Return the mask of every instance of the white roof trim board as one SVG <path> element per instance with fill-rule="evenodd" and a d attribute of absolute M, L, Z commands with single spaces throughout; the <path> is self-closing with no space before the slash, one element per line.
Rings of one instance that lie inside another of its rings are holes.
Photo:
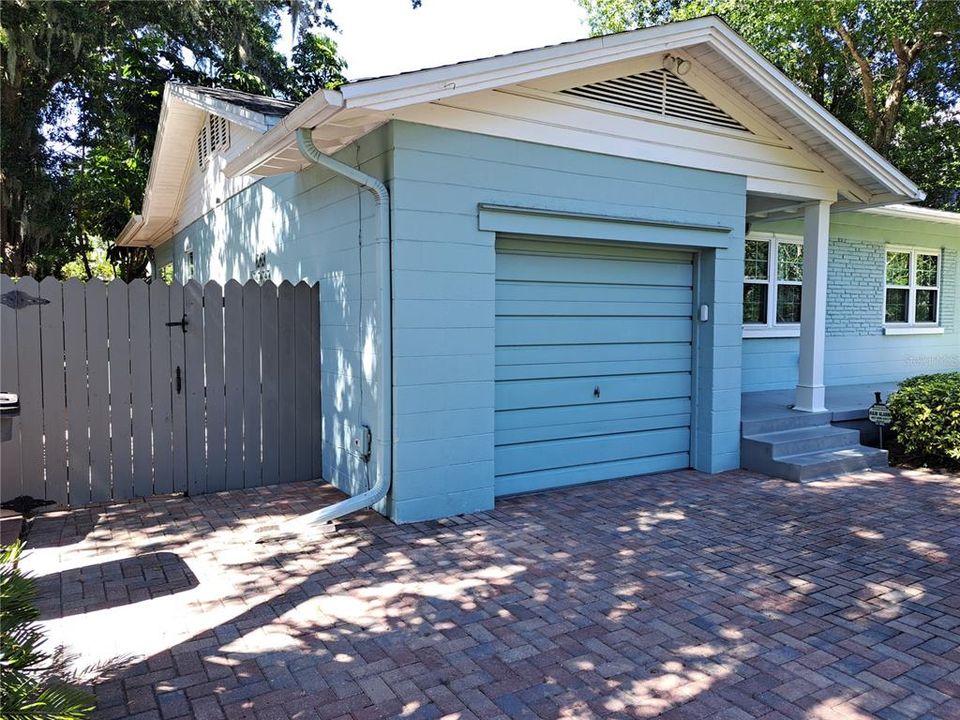
<path fill-rule="evenodd" d="M 915 201 L 925 197 L 918 187 L 788 79 L 718 18 L 712 16 L 390 76 L 350 82 L 335 90 L 321 90 L 296 107 L 270 98 L 171 84 L 166 87 L 142 215 L 133 217 L 120 236 L 120 244 L 152 245 L 164 241 L 172 233 L 194 149 L 195 136 L 209 112 L 256 131 L 261 136 L 234 156 L 225 167 L 226 176 L 265 176 L 300 170 L 306 164 L 296 147 L 295 132 L 302 127 L 314 128 L 314 141 L 323 152 L 333 153 L 403 112 L 414 112 L 452 98 L 488 90 L 535 94 L 544 82 L 559 95 L 599 106 L 610 101 L 608 83 L 630 84 L 630 112 L 695 125 L 720 133 L 777 142 L 764 128 L 783 128 L 786 138 L 847 195 L 846 208 Z M 726 71 L 713 95 L 727 93 L 722 101 L 705 97 L 701 92 L 652 61 L 677 52 L 686 53 L 695 66 L 700 59 Z M 727 106 L 765 108 L 753 118 L 734 117 Z M 602 77 L 616 62 L 633 66 L 628 72 Z M 653 81 L 660 81 L 659 110 L 649 104 L 657 99 Z"/>
<path fill-rule="evenodd" d="M 326 152 L 333 152 L 390 119 L 390 112 L 410 106 L 510 85 L 621 61 L 696 46 L 706 46 L 737 67 L 747 81 L 749 95 L 768 101 L 773 100 L 795 121 L 809 146 L 819 145 L 824 160 L 855 181 L 876 186 L 869 199 L 873 202 L 920 201 L 925 196 L 917 186 L 801 90 L 718 18 L 712 16 L 691 20 L 391 76 L 357 81 L 341 86 L 338 91 L 322 91 L 309 98 L 227 166 L 227 173 L 266 175 L 299 169 L 303 165 L 295 150 L 294 132 L 300 127 L 313 127 L 318 145 Z"/>
<path fill-rule="evenodd" d="M 882 207 L 869 208 L 862 211 L 873 214 L 908 219 L 912 219 L 949 224 L 960 225 L 960 213 L 902 204 L 895 204 Z"/>

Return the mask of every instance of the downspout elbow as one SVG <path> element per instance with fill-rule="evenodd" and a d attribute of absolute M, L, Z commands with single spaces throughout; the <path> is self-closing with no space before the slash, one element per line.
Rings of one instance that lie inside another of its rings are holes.
<path fill-rule="evenodd" d="M 380 398 L 379 437 L 375 439 L 377 470 L 376 482 L 370 489 L 332 505 L 296 518 L 285 525 L 291 530 L 302 530 L 372 506 L 384 498 L 390 490 L 392 475 L 392 309 L 390 219 L 390 198 L 386 185 L 378 179 L 322 153 L 313 142 L 311 128 L 299 128 L 296 133 L 298 147 L 303 156 L 313 163 L 349 180 L 372 194 L 377 204 L 376 238 L 378 255 L 377 270 L 380 293 L 378 324 L 381 328 L 381 356 L 379 366 Z"/>
<path fill-rule="evenodd" d="M 299 128 L 296 133 L 298 147 L 302 155 L 312 162 L 345 177 L 370 192 L 374 197 L 377 207 L 378 220 L 377 225 L 377 242 L 389 241 L 389 192 L 385 184 L 378 179 L 331 157 L 321 152 L 314 143 L 312 137 L 312 130 L 308 128 Z"/>

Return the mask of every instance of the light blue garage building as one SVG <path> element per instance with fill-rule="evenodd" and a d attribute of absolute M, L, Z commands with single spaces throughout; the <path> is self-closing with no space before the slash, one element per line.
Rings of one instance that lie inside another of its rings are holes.
<path fill-rule="evenodd" d="M 154 247 L 158 265 L 172 264 L 178 279 L 307 279 L 321 283 L 323 478 L 402 523 L 488 509 L 500 495 L 691 467 L 711 474 L 773 459 L 788 445 L 799 477 L 811 469 L 864 467 L 883 459 L 831 425 L 830 386 L 895 381 L 919 372 L 960 367 L 957 215 L 903 206 L 924 197 L 915 185 L 845 128 L 716 18 L 701 19 L 356 83 L 314 95 L 299 106 L 222 90 L 168 85 L 143 213 L 132 219 L 120 241 Z M 774 415 L 754 414 L 747 432 L 740 407 L 752 391 L 781 391 L 790 397 Z M 369 429 L 372 453 L 362 450 Z"/>

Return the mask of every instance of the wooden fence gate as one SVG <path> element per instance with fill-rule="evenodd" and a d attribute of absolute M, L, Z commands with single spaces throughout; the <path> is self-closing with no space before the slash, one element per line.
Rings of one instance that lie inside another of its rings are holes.
<path fill-rule="evenodd" d="M 0 493 L 4 502 L 22 494 L 70 505 L 178 492 L 197 494 L 315 478 L 320 476 L 320 395 L 319 286 L 265 283 L 165 283 L 37 280 L 0 277 L 0 391 L 18 393 L 21 407 L 9 439 L 0 443 Z"/>

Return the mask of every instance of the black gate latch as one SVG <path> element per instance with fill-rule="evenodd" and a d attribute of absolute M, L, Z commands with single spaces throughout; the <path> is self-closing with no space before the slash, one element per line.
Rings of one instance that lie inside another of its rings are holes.
<path fill-rule="evenodd" d="M 175 321 L 167 322 L 166 325 L 168 327 L 174 327 L 179 326 L 184 334 L 186 333 L 189 322 L 187 318 L 186 314 L 183 314 L 181 321 Z"/>

